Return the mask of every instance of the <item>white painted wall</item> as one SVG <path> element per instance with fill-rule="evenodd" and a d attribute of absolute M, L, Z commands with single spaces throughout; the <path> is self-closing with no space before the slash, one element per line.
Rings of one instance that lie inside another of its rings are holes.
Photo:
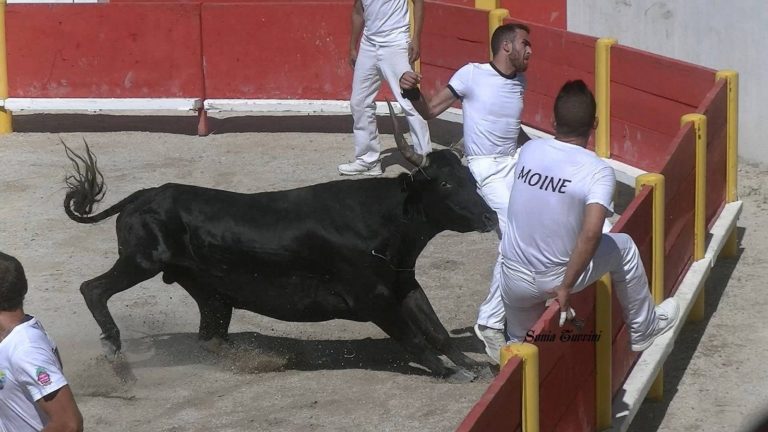
<path fill-rule="evenodd" d="M 768 2 L 764 0 L 741 0 L 735 1 L 703 0 L 567 0 L 567 22 L 569 31 L 599 37 L 614 37 L 623 45 L 697 64 L 717 70 L 734 69 L 739 73 L 740 101 L 739 154 L 742 159 L 757 162 L 768 163 L 768 150 L 764 149 L 768 136 L 763 129 L 768 118 Z"/>

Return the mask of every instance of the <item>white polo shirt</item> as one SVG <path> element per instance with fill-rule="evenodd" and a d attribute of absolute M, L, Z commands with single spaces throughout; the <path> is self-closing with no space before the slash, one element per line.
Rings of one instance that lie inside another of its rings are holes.
<path fill-rule="evenodd" d="M 613 168 L 591 151 L 576 145 L 566 143 L 550 138 L 529 140 L 521 149 L 515 172 L 515 179 L 510 196 L 508 211 L 508 228 L 501 242 L 501 251 L 504 258 L 531 271 L 541 271 L 568 264 L 581 229 L 586 205 L 592 203 L 602 204 L 608 211 L 608 215 L 613 213 L 612 202 L 615 187 L 615 174 Z"/>
<path fill-rule="evenodd" d="M 0 432 L 36 432 L 41 430 L 47 422 L 47 418 L 43 411 L 39 410 L 36 401 L 68 384 L 61 371 L 61 366 L 56 351 L 56 346 L 37 319 L 30 317 L 31 319 L 15 327 L 7 337 L 0 342 Z"/>
<path fill-rule="evenodd" d="M 517 147 L 517 138 L 521 125 L 521 115 L 523 107 L 523 95 L 525 87 L 524 74 L 504 75 L 490 63 L 469 63 L 457 71 L 449 81 L 448 87 L 454 95 L 462 101 L 464 142 L 465 152 L 468 156 L 513 155 Z"/>
<path fill-rule="evenodd" d="M 381 46 L 390 46 L 410 42 L 409 28 L 410 29 L 409 13 L 407 0 L 362 0 L 364 22 L 363 39 L 374 45 Z"/>

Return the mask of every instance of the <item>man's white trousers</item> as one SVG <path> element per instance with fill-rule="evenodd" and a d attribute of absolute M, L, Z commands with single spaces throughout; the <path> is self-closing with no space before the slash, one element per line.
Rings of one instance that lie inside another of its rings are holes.
<path fill-rule="evenodd" d="M 606 273 L 610 273 L 613 281 L 612 287 L 622 307 L 624 321 L 629 325 L 631 342 L 646 340 L 655 329 L 657 319 L 652 298 L 649 291 L 647 278 L 635 243 L 628 234 L 618 233 L 602 234 L 600 243 L 594 256 L 577 282 L 571 294 L 577 293 L 596 281 Z M 502 259 L 501 272 L 501 293 L 506 309 L 507 337 L 513 342 L 523 342 L 527 333 L 545 310 L 545 301 L 555 296 L 554 289 L 562 282 L 566 269 L 564 265 L 541 271 L 529 271 L 518 264 Z M 576 310 L 577 317 L 580 311 Z"/>
<path fill-rule="evenodd" d="M 408 44 L 403 44 L 392 46 L 376 46 L 363 39 L 360 44 L 357 60 L 355 64 L 350 102 L 353 121 L 353 129 L 356 160 L 367 166 L 373 166 L 380 158 L 380 143 L 376 121 L 375 106 L 375 99 L 381 85 L 382 78 L 388 83 L 397 101 L 403 109 L 409 124 L 411 138 L 415 151 L 424 155 L 431 151 L 431 143 L 427 123 L 412 106 L 411 102 L 401 96 L 399 80 L 404 72 L 412 70 L 408 60 Z"/>
<path fill-rule="evenodd" d="M 478 191 L 488 205 L 496 212 L 499 222 L 497 233 L 500 239 L 507 225 L 507 211 L 511 189 L 514 179 L 514 170 L 517 160 L 518 153 L 516 151 L 514 156 L 503 155 L 489 156 L 467 156 L 468 166 L 478 185 Z M 488 296 L 479 308 L 477 323 L 498 330 L 503 330 L 505 323 L 505 312 L 502 300 L 500 286 L 501 256 L 499 252 L 495 262 Z"/>

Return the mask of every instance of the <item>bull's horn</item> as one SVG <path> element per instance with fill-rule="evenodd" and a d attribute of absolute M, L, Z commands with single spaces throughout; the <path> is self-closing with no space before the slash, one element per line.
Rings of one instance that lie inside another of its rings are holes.
<path fill-rule="evenodd" d="M 407 161 L 418 167 L 422 167 L 426 165 L 427 159 L 422 155 L 415 152 L 407 142 L 399 128 L 399 126 L 394 111 L 393 106 L 387 98 L 386 102 L 388 106 L 389 112 L 393 125 L 393 132 L 397 147 Z"/>
<path fill-rule="evenodd" d="M 449 149 L 455 153 L 460 159 L 465 155 L 464 148 L 464 139 L 463 136 L 460 140 L 450 146 Z"/>

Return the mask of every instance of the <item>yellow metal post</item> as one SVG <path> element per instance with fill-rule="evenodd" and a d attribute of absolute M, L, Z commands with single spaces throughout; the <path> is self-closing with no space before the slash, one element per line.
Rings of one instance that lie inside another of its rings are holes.
<path fill-rule="evenodd" d="M 693 261 L 704 259 L 706 238 L 706 183 L 707 157 L 707 117 L 701 114 L 688 114 L 681 117 L 681 125 L 691 122 L 695 137 L 695 194 L 694 217 L 694 238 Z M 705 314 L 705 294 L 703 290 L 698 296 L 688 316 L 688 321 L 699 321 L 703 319 Z"/>
<path fill-rule="evenodd" d="M 499 5 L 500 1 L 498 0 L 475 0 L 475 8 L 482 9 L 486 9 L 491 10 L 499 8 Z"/>
<path fill-rule="evenodd" d="M 5 11 L 6 9 L 6 0 L 0 0 L 0 100 L 6 100 L 9 94 L 8 89 L 7 60 L 6 43 Z M 4 108 L 6 107 L 0 107 L 0 134 L 6 134 L 12 132 L 12 120 L 11 113 Z"/>
<path fill-rule="evenodd" d="M 538 347 L 529 343 L 512 343 L 503 347 L 501 351 L 501 368 L 511 357 L 518 357 L 522 359 L 523 369 L 522 421 L 523 425 L 522 432 L 539 432 L 539 358 Z"/>
<path fill-rule="evenodd" d="M 727 83 L 727 153 L 726 184 L 726 202 L 732 202 L 737 200 L 738 138 L 738 100 L 739 84 L 738 73 L 733 70 L 723 70 L 716 73 L 716 80 L 725 79 Z M 724 256 L 735 256 L 738 252 L 738 248 L 736 231 L 734 230 L 729 236 L 721 253 Z"/>
<path fill-rule="evenodd" d="M 643 186 L 649 186 L 653 187 L 652 200 L 652 262 L 651 288 L 653 300 L 657 305 L 664 300 L 664 260 L 665 228 L 665 182 L 663 174 L 649 173 L 638 177 L 636 181 L 636 193 L 639 193 Z M 663 369 L 661 369 L 650 389 L 647 396 L 649 399 L 660 400 L 663 398 Z"/>
<path fill-rule="evenodd" d="M 509 13 L 507 9 L 499 9 L 495 8 L 489 11 L 489 37 L 488 39 L 490 48 L 493 33 L 499 26 L 503 25 L 504 19 L 508 17 Z M 491 61 L 493 58 L 492 47 L 489 50 Z"/>
<path fill-rule="evenodd" d="M 596 43 L 595 68 L 595 93 L 597 109 L 598 125 L 595 135 L 595 150 L 597 155 L 604 158 L 610 158 L 610 84 L 611 80 L 610 63 L 610 50 L 611 46 L 617 43 L 617 39 L 607 38 L 599 38 Z"/>
<path fill-rule="evenodd" d="M 595 332 L 601 336 L 596 345 L 596 425 L 598 431 L 609 428 L 612 422 L 612 383 L 611 379 L 612 371 L 612 290 L 610 274 L 606 274 L 596 283 L 596 303 L 595 307 L 596 315 Z"/>

